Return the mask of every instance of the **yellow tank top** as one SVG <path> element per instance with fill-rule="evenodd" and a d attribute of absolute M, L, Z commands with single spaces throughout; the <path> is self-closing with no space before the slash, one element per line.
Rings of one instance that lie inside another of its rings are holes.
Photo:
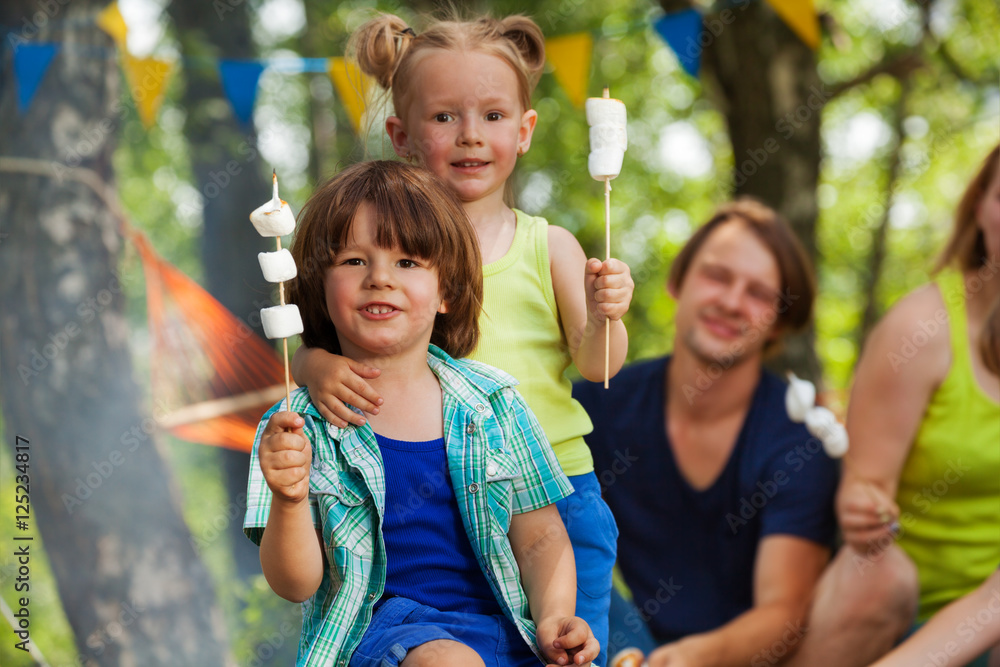
<path fill-rule="evenodd" d="M 483 267 L 484 281 L 484 306 L 480 321 L 481 334 L 478 346 L 470 358 L 501 368 L 519 380 L 518 389 L 538 419 L 565 473 L 570 476 L 584 474 L 593 471 L 593 460 L 582 436 L 592 431 L 592 424 L 585 410 L 571 395 L 572 385 L 564 373 L 572 361 L 562 329 L 552 283 L 548 250 L 547 221 L 516 210 L 516 229 L 511 247 L 502 258 Z"/>
<path fill-rule="evenodd" d="M 933 326 L 950 330 L 952 360 L 948 374 L 931 399 L 902 472 L 897 499 L 902 512 L 903 531 L 899 543 L 917 565 L 920 589 L 918 622 L 925 621 L 945 605 L 973 589 L 995 570 L 1000 559 L 1000 406 L 984 393 L 975 378 L 971 364 L 962 275 L 956 272 L 946 272 L 938 278 L 937 283 L 946 304 L 947 320 L 932 318 L 917 324 L 908 343 L 918 353 L 907 363 L 919 363 L 920 338 L 937 334 Z"/>

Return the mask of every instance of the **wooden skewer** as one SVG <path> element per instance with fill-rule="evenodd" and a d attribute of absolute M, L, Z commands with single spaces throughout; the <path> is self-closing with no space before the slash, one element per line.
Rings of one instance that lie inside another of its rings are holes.
<path fill-rule="evenodd" d="M 611 193 L 610 177 L 605 177 L 605 229 L 606 251 L 606 261 L 610 259 L 610 191 Z M 606 317 L 605 330 L 605 353 L 604 376 L 604 389 L 609 388 L 609 366 L 610 338 L 611 320 Z M 603 88 L 603 98 L 610 99 L 609 87 Z"/>
<path fill-rule="evenodd" d="M 291 384 L 290 377 L 288 351 L 287 338 L 283 338 L 283 353 L 284 371 L 286 395 L 286 407 L 289 412 L 291 410 L 290 397 L 290 386 Z M 285 297 L 284 283 L 282 280 L 279 284 L 279 303 L 283 306 L 286 304 Z M 275 237 L 277 249 L 280 252 L 282 248 L 280 235 Z"/>

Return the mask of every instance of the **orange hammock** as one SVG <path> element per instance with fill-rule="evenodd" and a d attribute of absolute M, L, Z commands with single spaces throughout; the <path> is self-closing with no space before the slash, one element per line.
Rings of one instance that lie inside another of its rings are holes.
<path fill-rule="evenodd" d="M 268 407 L 285 397 L 284 366 L 274 349 L 201 287 L 157 254 L 145 236 L 131 226 L 113 188 L 95 171 L 32 158 L 0 156 L 0 172 L 24 173 L 77 181 L 88 186 L 101 198 L 118 221 L 121 233 L 134 244 L 140 256 L 146 281 L 149 326 L 153 342 L 151 361 L 152 393 L 158 424 L 183 440 L 249 452 L 261 416 Z"/>
<path fill-rule="evenodd" d="M 140 254 L 146 282 L 149 327 L 153 340 L 150 374 L 156 406 L 168 406 L 170 413 L 158 416 L 158 423 L 183 440 L 250 452 L 261 415 L 266 409 L 285 396 L 284 367 L 275 350 L 199 285 L 157 254 L 144 235 L 131 228 L 126 233 Z"/>

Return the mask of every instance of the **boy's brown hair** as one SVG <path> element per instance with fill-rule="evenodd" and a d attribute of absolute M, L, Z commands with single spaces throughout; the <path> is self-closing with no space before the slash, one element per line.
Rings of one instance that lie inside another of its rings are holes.
<path fill-rule="evenodd" d="M 289 283 L 289 301 L 298 305 L 302 315 L 304 329 L 302 338 L 305 345 L 341 355 L 341 347 L 327 309 L 324 280 L 336 254 L 348 238 L 356 214 L 363 203 L 370 206 L 374 221 L 376 242 L 380 248 L 399 248 L 431 263 L 437 268 L 441 296 L 449 309 L 436 315 L 431 342 L 456 358 L 468 355 L 476 346 L 479 336 L 478 321 L 482 304 L 483 286 L 480 250 L 475 233 L 457 197 L 429 171 L 394 161 L 369 161 L 350 166 L 319 187 L 300 212 L 296 234 L 291 249 L 299 274 Z"/>
<path fill-rule="evenodd" d="M 805 328 L 811 320 L 816 288 L 812 264 L 801 243 L 782 216 L 769 207 L 754 199 L 745 197 L 720 206 L 712 217 L 693 234 L 672 263 L 668 281 L 672 288 L 679 291 L 698 251 L 715 229 L 721 225 L 734 220 L 739 221 L 746 225 L 770 251 L 779 267 L 781 282 L 776 329 L 779 335 L 769 340 L 765 345 L 764 352 L 773 352 L 782 335 Z"/>

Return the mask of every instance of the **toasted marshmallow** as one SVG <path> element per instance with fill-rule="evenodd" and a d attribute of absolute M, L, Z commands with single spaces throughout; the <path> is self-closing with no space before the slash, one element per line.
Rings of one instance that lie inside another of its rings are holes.
<path fill-rule="evenodd" d="M 284 236 L 291 233 L 295 227 L 295 218 L 288 204 L 278 196 L 278 184 L 276 174 L 273 174 L 273 195 L 272 199 L 254 210 L 250 216 L 250 220 L 259 234 L 265 237 L 273 237 Z"/>

